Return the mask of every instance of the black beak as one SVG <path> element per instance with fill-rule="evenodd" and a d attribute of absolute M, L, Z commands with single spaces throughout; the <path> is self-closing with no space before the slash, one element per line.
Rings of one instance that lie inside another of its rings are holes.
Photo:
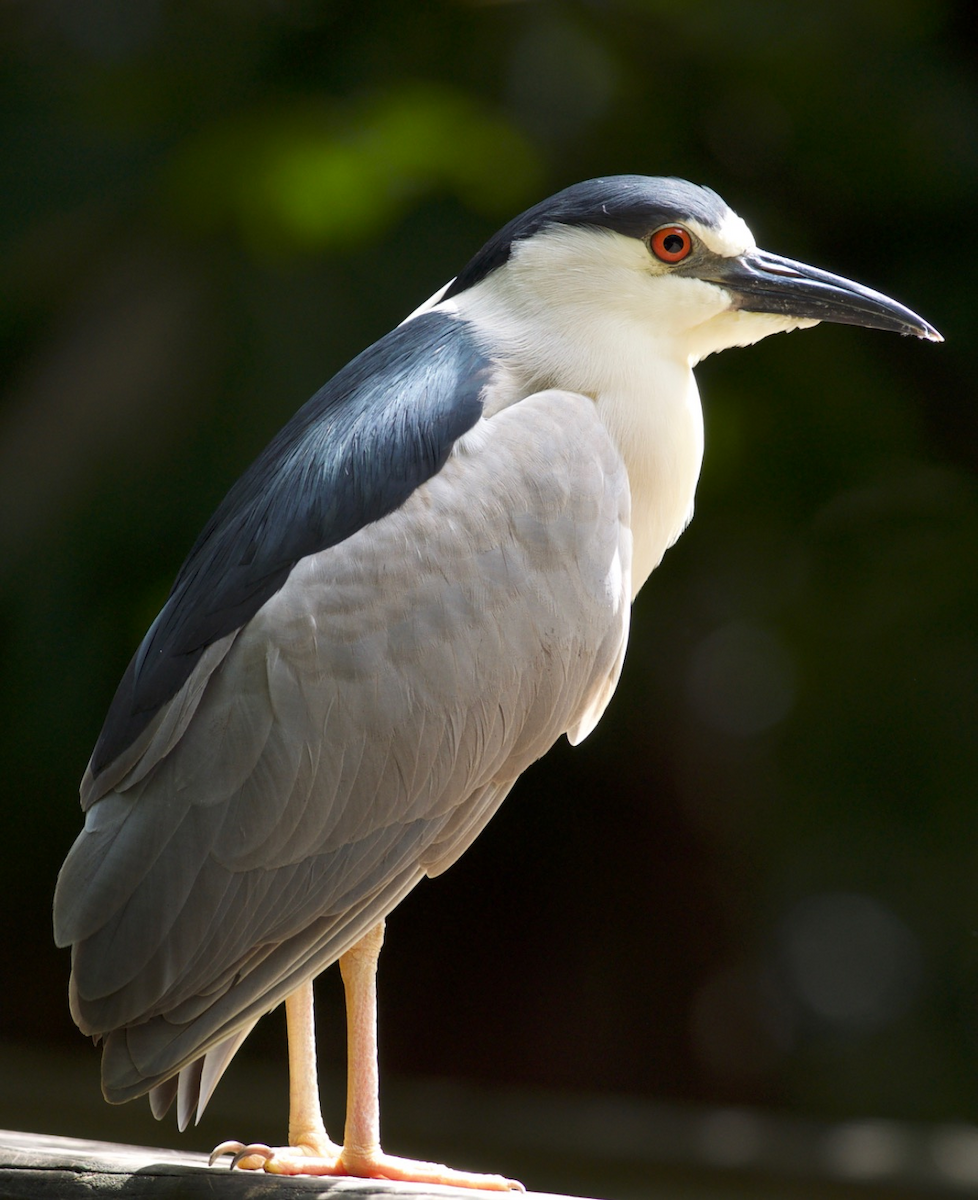
<path fill-rule="evenodd" d="M 749 312 L 767 313 L 876 328 L 916 336 L 937 342 L 943 341 L 942 335 L 914 312 L 882 294 L 839 276 L 762 250 L 755 250 L 734 258 L 717 260 L 717 270 L 704 277 L 728 290 L 734 296 L 734 308 Z"/>

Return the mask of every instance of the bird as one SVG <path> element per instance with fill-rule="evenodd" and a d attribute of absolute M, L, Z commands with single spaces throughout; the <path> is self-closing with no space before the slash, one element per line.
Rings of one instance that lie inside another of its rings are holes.
<path fill-rule="evenodd" d="M 70 1011 L 79 1028 L 102 1044 L 102 1092 L 111 1103 L 147 1095 L 157 1118 L 176 1101 L 179 1128 L 199 1119 L 232 1057 L 261 1017 L 285 1002 L 290 1074 L 289 1146 L 223 1141 L 211 1159 L 282 1174 L 343 1174 L 508 1190 L 522 1186 L 510 1179 L 397 1158 L 381 1149 L 376 1030 L 376 972 L 386 917 L 423 878 L 440 875 L 472 844 L 524 770 L 562 736 L 578 745 L 601 718 L 620 678 L 633 598 L 690 521 L 704 448 L 703 414 L 693 368 L 707 355 L 825 320 L 943 341 L 931 324 L 887 296 L 832 273 L 759 249 L 747 225 L 713 190 L 676 178 L 618 174 L 577 183 L 532 206 L 493 235 L 446 286 L 337 373 L 289 420 L 229 491 L 201 532 L 118 686 L 80 787 L 85 822 L 59 873 L 54 902 L 55 941 L 71 950 Z M 348 1046 L 347 1114 L 343 1144 L 327 1137 L 319 1107 L 312 980 L 338 960 L 345 990 Z"/>

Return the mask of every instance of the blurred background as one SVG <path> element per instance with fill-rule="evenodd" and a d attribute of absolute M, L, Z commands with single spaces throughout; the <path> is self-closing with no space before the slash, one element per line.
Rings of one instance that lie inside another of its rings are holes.
<path fill-rule="evenodd" d="M 391 1079 L 443 1081 L 474 1095 L 588 1096 L 816 1121 L 974 1122 L 978 1117 L 978 414 L 975 379 L 978 152 L 978 9 L 966 0 L 742 0 L 404 4 L 345 0 L 10 0 L 0 8 L 0 354 L 0 814 L 2 821 L 0 1008 L 1 1121 L 16 1127 L 208 1147 L 227 1135 L 280 1139 L 285 1131 L 284 1021 L 278 1013 L 256 1029 L 220 1091 L 240 1094 L 250 1071 L 275 1077 L 263 1126 L 228 1129 L 209 1113 L 194 1139 L 94 1100 L 73 1113 L 68 1077 L 97 1095 L 97 1054 L 72 1027 L 65 999 L 69 957 L 52 946 L 49 909 L 57 870 L 80 825 L 76 788 L 116 684 L 197 532 L 227 488 L 282 422 L 331 374 L 440 287 L 504 220 L 557 188 L 602 173 L 676 174 L 713 187 L 748 221 L 762 246 L 859 279 L 911 305 L 946 334 L 944 347 L 834 325 L 727 353 L 699 367 L 708 441 L 695 521 L 638 598 L 624 679 L 601 725 L 578 750 L 562 744 L 525 776 L 479 842 L 443 879 L 421 885 L 391 919 L 380 974 L 383 1070 Z M 331 971 L 319 985 L 326 1114 L 342 1121 L 343 1028 L 340 989 Z"/>

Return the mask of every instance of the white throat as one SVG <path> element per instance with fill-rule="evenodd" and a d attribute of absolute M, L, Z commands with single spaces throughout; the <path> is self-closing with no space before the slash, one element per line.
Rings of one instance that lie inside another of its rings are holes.
<path fill-rule="evenodd" d="M 558 228 L 550 238 L 537 237 L 521 245 L 507 265 L 444 305 L 470 321 L 503 369 L 498 383 L 487 400 L 487 416 L 541 389 L 553 387 L 591 397 L 626 466 L 632 491 L 633 597 L 690 520 L 703 454 L 703 418 L 687 340 L 674 334 L 672 322 L 649 313 L 647 285 L 635 265 L 644 248 L 633 239 Z"/>

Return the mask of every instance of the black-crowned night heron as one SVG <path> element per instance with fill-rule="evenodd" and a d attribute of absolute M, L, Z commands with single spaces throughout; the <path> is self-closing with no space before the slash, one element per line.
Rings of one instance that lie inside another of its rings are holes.
<path fill-rule="evenodd" d="M 478 835 L 523 770 L 564 734 L 576 744 L 595 726 L 615 689 L 625 652 L 631 600 L 690 520 L 703 447 L 703 422 L 693 367 L 710 353 L 827 319 L 941 340 L 933 327 L 893 300 L 846 280 L 758 249 L 747 227 L 714 192 L 680 180 L 625 175 L 576 185 L 533 207 L 498 232 L 445 289 L 343 369 L 295 415 L 233 487 L 196 542 L 116 692 L 80 790 L 87 822 L 60 872 L 54 911 L 57 943 L 72 946 L 71 1011 L 81 1030 L 103 1041 L 103 1090 L 113 1103 L 148 1094 L 157 1117 L 176 1099 L 180 1128 L 201 1114 L 230 1060 L 259 1018 L 285 1001 L 290 1058 L 290 1149 L 225 1143 L 241 1164 L 287 1173 L 350 1174 L 507 1188 L 511 1181 L 391 1158 L 380 1151 L 374 980 L 385 917 L 417 883 L 446 869 Z M 348 1109 L 344 1146 L 329 1141 L 319 1112 L 311 981 L 338 959 L 346 988 L 349 1035 Z"/>

